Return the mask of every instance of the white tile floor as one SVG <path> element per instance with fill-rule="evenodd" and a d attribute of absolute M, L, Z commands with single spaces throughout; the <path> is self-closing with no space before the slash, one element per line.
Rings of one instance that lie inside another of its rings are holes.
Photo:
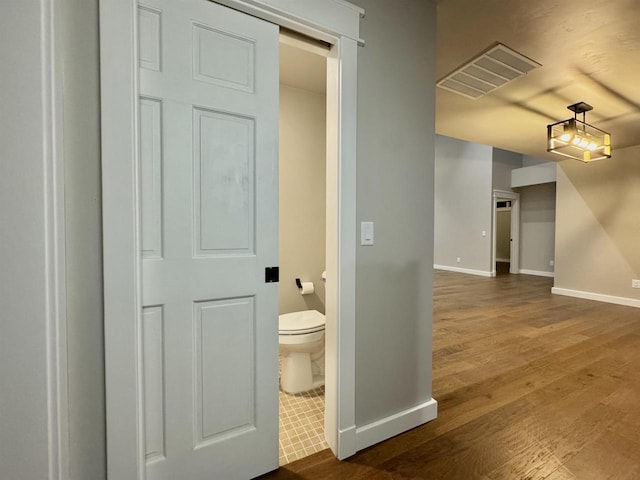
<path fill-rule="evenodd" d="M 324 386 L 304 393 L 292 395 L 279 391 L 279 464 L 283 465 L 328 448 L 327 444 L 324 438 L 324 415 L 325 405 Z"/>

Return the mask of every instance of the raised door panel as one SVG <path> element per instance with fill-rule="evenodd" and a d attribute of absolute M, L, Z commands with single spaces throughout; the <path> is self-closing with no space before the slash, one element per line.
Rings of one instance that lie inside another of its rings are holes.
<path fill-rule="evenodd" d="M 161 11 L 147 6 L 139 5 L 138 10 L 139 48 L 139 63 L 141 68 L 156 71 L 162 71 L 162 66 L 161 32 L 162 16 Z"/>
<path fill-rule="evenodd" d="M 196 369 L 197 412 L 196 429 L 197 447 L 208 442 L 217 441 L 224 436 L 236 435 L 256 428 L 254 371 L 255 353 L 255 318 L 254 299 L 250 297 L 197 303 L 194 306 L 195 319 Z"/>
<path fill-rule="evenodd" d="M 161 306 L 143 308 L 143 365 L 144 387 L 145 447 L 146 462 L 151 462 L 165 459 L 165 410 L 164 371 L 164 335 L 163 310 Z"/>
<path fill-rule="evenodd" d="M 143 249 L 142 282 L 146 321 L 144 374 L 147 465 L 148 480 L 177 479 L 250 478 L 277 467 L 277 285 L 264 283 L 264 267 L 277 265 L 278 27 L 206 0 L 145 0 L 140 31 L 148 62 L 141 65 L 140 74 L 141 218 Z M 158 394 L 161 381 L 164 395 Z"/>
<path fill-rule="evenodd" d="M 252 39 L 246 38 L 220 30 L 210 26 L 193 22 L 193 79 L 211 83 L 248 92 L 253 92 L 255 79 L 254 71 L 255 65 L 255 43 Z"/>
<path fill-rule="evenodd" d="M 139 155 L 141 178 L 141 230 L 143 258 L 162 258 L 162 105 L 161 100 L 143 97 L 140 101 L 140 157 Z"/>
<path fill-rule="evenodd" d="M 254 119 L 197 108 L 194 112 L 194 187 L 196 236 L 196 255 L 235 254 L 250 254 L 254 252 L 254 216 L 255 204 L 254 190 L 255 184 L 254 171 Z"/>

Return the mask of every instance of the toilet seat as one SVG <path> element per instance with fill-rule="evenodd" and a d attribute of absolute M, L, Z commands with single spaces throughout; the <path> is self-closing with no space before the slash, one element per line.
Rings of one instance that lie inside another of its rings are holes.
<path fill-rule="evenodd" d="M 316 310 L 308 310 L 310 311 L 295 312 L 284 314 L 279 316 L 279 335 L 300 335 L 313 333 L 325 330 L 325 316 Z"/>
<path fill-rule="evenodd" d="M 285 336 L 294 335 L 300 335 L 318 332 L 323 330 L 325 329 L 324 324 L 323 326 L 315 328 L 310 329 L 292 330 L 279 330 L 279 335 L 287 335 Z"/>

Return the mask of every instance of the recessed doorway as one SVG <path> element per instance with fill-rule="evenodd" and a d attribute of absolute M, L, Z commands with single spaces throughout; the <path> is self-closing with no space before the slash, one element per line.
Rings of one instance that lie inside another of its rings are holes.
<path fill-rule="evenodd" d="M 492 276 L 507 274 L 515 274 L 520 272 L 519 251 L 520 199 L 520 194 L 515 192 L 495 190 L 493 192 L 493 205 L 492 209 L 493 225 L 492 231 L 493 235 L 492 256 Z"/>
<path fill-rule="evenodd" d="M 330 46 L 281 28 L 280 34 L 279 193 L 279 259 L 280 271 L 279 294 L 279 314 L 283 316 L 304 312 L 316 313 L 326 316 L 325 280 L 326 276 L 326 206 L 327 202 L 326 153 L 326 110 L 327 56 Z M 279 363 L 279 462 L 281 466 L 328 448 L 325 436 L 325 388 L 323 380 L 325 373 L 325 336 L 323 331 L 312 352 L 290 360 L 294 362 L 300 361 L 313 372 L 309 377 L 310 383 L 307 387 L 297 385 L 293 392 L 282 380 L 284 370 L 293 368 L 288 359 L 289 352 L 281 345 Z M 296 279 L 313 286 L 313 291 L 300 292 Z M 300 338 L 300 334 L 288 338 Z"/>

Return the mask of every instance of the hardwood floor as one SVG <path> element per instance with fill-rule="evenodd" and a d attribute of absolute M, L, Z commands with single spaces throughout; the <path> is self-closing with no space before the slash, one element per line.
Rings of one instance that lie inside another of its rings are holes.
<path fill-rule="evenodd" d="M 343 462 L 337 461 L 328 450 L 295 462 L 261 478 L 268 479 L 435 479 L 478 479 L 482 480 L 559 479 L 640 479 L 640 309 L 551 295 L 552 279 L 521 275 L 504 275 L 492 279 L 436 270 L 434 304 L 433 396 L 439 403 L 439 415 L 436 420 L 363 451 Z"/>

